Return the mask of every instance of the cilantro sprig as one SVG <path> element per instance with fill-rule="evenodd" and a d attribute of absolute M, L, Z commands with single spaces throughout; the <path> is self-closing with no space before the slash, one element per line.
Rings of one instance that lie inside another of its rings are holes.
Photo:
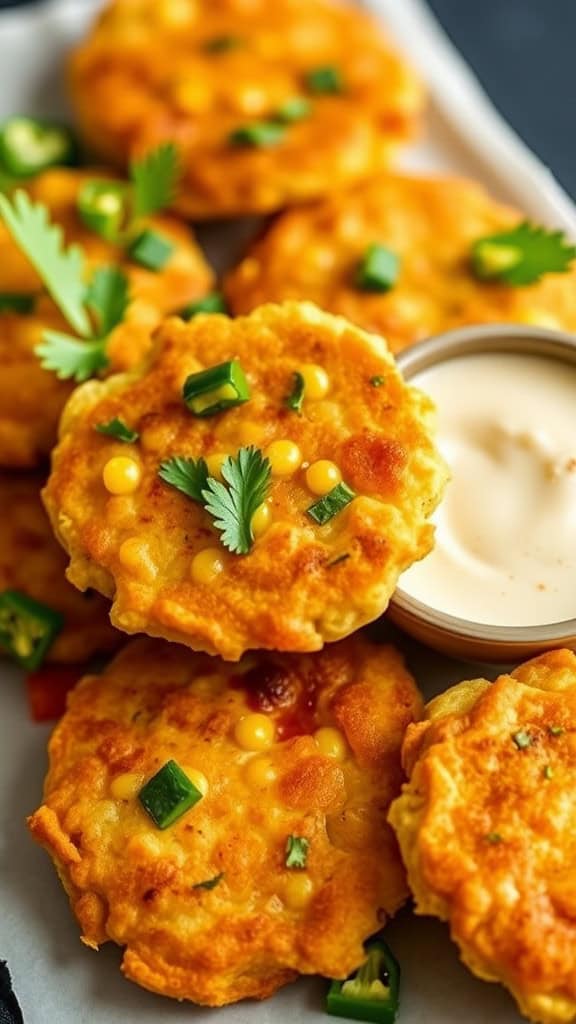
<path fill-rule="evenodd" d="M 251 446 L 238 449 L 237 457 L 228 456 L 221 467 L 222 482 L 209 475 L 206 460 L 181 457 L 174 457 L 161 463 L 158 475 L 167 483 L 202 505 L 212 518 L 214 527 L 221 533 L 221 543 L 234 554 L 248 554 L 254 541 L 251 524 L 255 512 L 265 500 L 269 491 L 271 476 L 270 462 L 257 448 Z"/>
<path fill-rule="evenodd" d="M 175 143 L 168 142 L 159 146 L 139 161 L 132 162 L 130 172 L 133 195 L 133 208 L 135 217 L 146 217 L 165 209 L 170 205 L 174 197 L 180 169 L 179 152 Z"/>
<path fill-rule="evenodd" d="M 112 437 L 124 443 L 134 443 L 138 441 L 140 436 L 138 432 L 130 428 L 118 417 L 113 417 L 109 422 L 95 425 L 95 431 L 102 435 Z"/>
<path fill-rule="evenodd" d="M 50 221 L 49 212 L 43 204 L 35 202 L 23 191 L 19 190 L 10 199 L 0 193 L 0 213 L 15 242 L 33 265 L 47 290 L 62 314 L 78 337 L 53 329 L 45 330 L 41 342 L 35 350 L 44 368 L 55 372 L 60 379 L 71 379 L 81 382 L 98 373 L 108 365 L 106 348 L 109 335 L 123 319 L 129 302 L 127 278 L 117 266 L 106 266 L 98 268 L 87 285 L 84 254 L 78 246 L 65 244 L 61 226 Z"/>
<path fill-rule="evenodd" d="M 538 282 L 547 273 L 566 273 L 576 257 L 576 247 L 570 244 L 563 233 L 558 230 L 551 230 L 524 221 L 511 230 L 498 233 L 476 240 L 472 245 L 471 259 L 473 272 L 480 280 L 501 282 L 513 286 L 525 286 Z"/>
<path fill-rule="evenodd" d="M 309 840 L 303 837 L 293 835 L 289 835 L 287 839 L 285 850 L 285 867 L 293 869 L 305 869 L 307 864 L 307 860 L 310 844 Z"/>

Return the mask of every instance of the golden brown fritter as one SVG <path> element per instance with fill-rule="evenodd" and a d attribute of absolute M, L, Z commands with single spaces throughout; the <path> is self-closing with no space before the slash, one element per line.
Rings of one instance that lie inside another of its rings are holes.
<path fill-rule="evenodd" d="M 53 220 L 62 225 L 66 241 L 79 243 L 87 258 L 87 265 L 90 270 L 102 265 L 119 262 L 128 273 L 133 297 L 124 322 L 112 334 L 108 348 L 112 369 L 121 370 L 135 365 L 149 346 L 151 332 L 165 314 L 176 311 L 211 288 L 212 275 L 188 228 L 171 217 L 154 217 L 151 223 L 176 246 L 176 250 L 162 271 L 153 272 L 129 262 L 120 249 L 103 240 L 83 225 L 76 211 L 76 199 L 82 184 L 95 176 L 102 177 L 102 173 L 58 169 L 45 172 L 25 187 L 31 196 L 47 206 Z M 55 442 L 60 413 L 73 388 L 73 382 L 58 380 L 55 374 L 42 368 L 34 351 L 46 328 L 70 331 L 52 300 L 45 293 L 38 296 L 32 315 L 0 311 L 0 467 L 32 468 L 48 455 Z M 0 292 L 27 294 L 39 292 L 41 285 L 37 274 L 16 246 L 0 219 Z"/>
<path fill-rule="evenodd" d="M 265 998 L 300 973 L 345 977 L 363 960 L 362 944 L 406 898 L 405 878 L 392 832 L 386 821 L 387 808 L 401 786 L 400 748 L 406 726 L 420 714 L 420 699 L 413 681 L 394 648 L 376 646 L 357 636 L 314 655 L 249 657 L 237 667 L 158 641 L 135 641 L 125 648 L 101 677 L 88 677 L 71 693 L 68 710 L 50 741 L 50 767 L 43 805 L 30 819 L 31 832 L 53 857 L 82 929 L 82 941 L 95 948 L 109 939 L 124 947 L 123 973 L 146 988 L 177 998 L 215 1006 L 248 997 Z M 136 798 L 141 786 L 169 760 L 174 760 L 207 795 L 172 826 L 160 832 Z M 308 840 L 308 854 L 303 868 L 286 867 L 289 836 Z M 254 714 L 273 724 L 269 746 L 253 744 Z M 235 738 L 240 719 L 243 747 Z"/>
<path fill-rule="evenodd" d="M 69 579 L 81 589 L 93 587 L 113 598 L 112 622 L 122 630 L 162 636 L 235 661 L 249 648 L 309 651 L 349 634 L 384 611 L 401 571 L 432 548 L 433 528 L 427 521 L 442 493 L 447 471 L 432 442 L 433 408 L 429 399 L 403 382 L 383 341 L 305 303 L 263 307 L 249 317 L 232 320 L 222 315 L 198 316 L 189 325 L 173 318 L 160 329 L 149 365 L 133 374 L 79 387 L 64 413 L 61 439 L 44 496 L 54 529 L 70 555 Z M 237 453 L 239 446 L 255 445 L 271 457 L 270 444 L 281 440 L 296 449 L 297 460 L 282 477 L 276 457 L 265 512 L 270 521 L 246 556 L 226 552 L 204 508 L 158 478 L 160 463 L 172 457 L 207 457 Z M 187 375 L 233 359 L 239 360 L 251 388 L 250 400 L 218 415 L 200 418 L 191 414 L 181 396 Z M 308 485 L 306 467 L 318 460 L 333 461 L 357 497 L 322 527 L 306 513 L 317 498 Z M 141 481 L 133 494 L 111 495 L 104 484 L 103 469 L 115 456 L 128 456 L 139 466 Z M 325 379 L 325 397 L 305 397 L 301 416 L 286 407 L 295 372 L 308 373 L 312 365 Z M 93 427 L 118 415 L 140 433 L 140 443 L 130 447 L 98 435 Z M 195 558 L 204 549 L 216 550 L 220 572 L 210 579 L 198 573 Z"/>
<path fill-rule="evenodd" d="M 411 135 L 423 105 L 423 90 L 413 73 L 392 49 L 378 22 L 352 5 L 331 0 L 130 0 L 116 0 L 108 6 L 89 35 L 72 57 L 71 86 L 80 128 L 91 148 L 112 163 L 123 165 L 136 153 L 141 153 L 168 139 L 177 141 L 183 153 L 184 175 L 176 206 L 182 213 L 196 219 L 266 212 L 341 188 L 348 183 L 364 179 L 386 166 L 398 145 Z M 243 127 L 268 132 L 262 145 L 241 144 L 230 136 Z M 282 113 L 285 105 L 294 100 L 309 100 L 310 106 L 297 121 Z"/>
<path fill-rule="evenodd" d="M 426 722 L 409 727 L 402 754 L 411 779 L 391 808 L 390 820 L 396 832 L 416 902 L 416 912 L 446 919 L 466 965 L 479 977 L 508 986 L 523 1013 L 541 1024 L 566 1024 L 576 1019 L 576 852 L 574 771 L 576 726 L 576 654 L 563 649 L 540 656 L 490 684 L 485 680 L 466 681 L 428 705 Z"/>
<path fill-rule="evenodd" d="M 93 593 L 80 594 L 65 578 L 66 556 L 54 537 L 39 495 L 44 478 L 35 475 L 0 474 L 0 592 L 7 589 L 19 591 L 64 615 L 64 625 L 47 654 L 47 661 L 81 663 L 97 652 L 115 650 L 123 637 L 109 623 L 108 604 L 100 595 Z"/>
<path fill-rule="evenodd" d="M 547 274 L 541 282 L 524 288 L 478 281 L 471 271 L 470 254 L 473 241 L 517 224 L 522 214 L 495 201 L 480 185 L 463 179 L 381 176 L 370 182 L 316 204 L 292 210 L 280 216 L 228 277 L 225 288 L 232 312 L 245 314 L 262 303 L 298 299 L 313 301 L 328 311 L 342 315 L 367 330 L 383 334 L 394 353 L 423 338 L 466 324 L 490 322 L 513 322 L 576 330 L 576 269 L 567 274 Z M 363 291 L 355 284 L 357 266 L 372 243 L 384 244 L 401 258 L 398 282 L 388 293 Z"/>

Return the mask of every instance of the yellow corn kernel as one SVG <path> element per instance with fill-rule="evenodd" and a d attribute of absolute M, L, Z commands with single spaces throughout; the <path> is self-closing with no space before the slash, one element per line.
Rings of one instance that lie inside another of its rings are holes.
<path fill-rule="evenodd" d="M 308 487 L 313 494 L 321 496 L 328 493 L 342 481 L 342 475 L 340 470 L 336 464 L 328 460 L 318 460 L 310 465 L 306 471 L 306 482 Z"/>
<path fill-rule="evenodd" d="M 128 456 L 115 456 L 108 460 L 104 467 L 102 476 L 105 487 L 111 494 L 118 495 L 130 494 L 136 491 L 141 481 L 142 471 L 138 462 Z"/>
<path fill-rule="evenodd" d="M 247 764 L 245 770 L 245 776 L 247 783 L 255 788 L 265 788 L 274 783 L 277 777 L 277 772 L 275 767 L 271 761 L 266 758 L 258 757 L 250 760 Z"/>
<path fill-rule="evenodd" d="M 298 445 L 291 441 L 287 440 L 279 440 L 273 442 L 266 448 L 265 453 L 270 462 L 273 475 L 280 477 L 289 477 L 300 467 L 302 460 L 302 454 Z"/>
<path fill-rule="evenodd" d="M 305 398 L 314 399 L 320 399 L 325 397 L 329 390 L 330 386 L 330 380 L 325 370 L 320 366 L 316 364 L 304 364 L 298 369 L 304 380 L 305 388 L 304 394 Z"/>
<path fill-rule="evenodd" d="M 248 751 L 256 751 L 269 749 L 273 745 L 275 737 L 275 729 L 274 722 L 264 714 L 258 713 L 253 713 L 243 717 L 237 722 L 234 733 L 236 741 L 241 748 Z"/>
<path fill-rule="evenodd" d="M 224 562 L 221 550 L 214 548 L 206 548 L 197 553 L 192 560 L 191 571 L 192 578 L 195 583 L 204 584 L 211 584 L 224 569 Z"/>
<path fill-rule="evenodd" d="M 160 23 L 168 28 L 179 28 L 188 25 L 197 11 L 197 7 L 196 0 L 163 0 L 163 3 L 157 5 L 154 12 Z"/>
<path fill-rule="evenodd" d="M 519 320 L 521 323 L 533 326 L 551 329 L 559 330 L 562 326 L 558 319 L 553 314 L 533 308 L 528 309 L 520 315 Z"/>
<path fill-rule="evenodd" d="M 312 895 L 313 889 L 313 885 L 311 880 L 308 875 L 298 871 L 288 876 L 285 881 L 284 896 L 285 903 L 292 909 L 301 909 L 307 905 Z"/>
<path fill-rule="evenodd" d="M 209 784 L 205 775 L 200 771 L 194 768 L 189 768 L 184 765 L 182 769 L 189 780 L 204 797 L 207 795 L 209 788 Z"/>
<path fill-rule="evenodd" d="M 254 538 L 261 536 L 268 528 L 270 524 L 272 514 L 269 504 L 266 502 L 260 505 L 252 517 L 251 524 L 252 533 Z"/>
<path fill-rule="evenodd" d="M 144 777 L 143 773 L 122 773 L 112 780 L 110 787 L 110 794 L 114 799 L 123 800 L 130 800 L 136 797 L 143 785 Z"/>
<path fill-rule="evenodd" d="M 235 434 L 235 441 L 240 446 L 246 446 L 253 445 L 261 447 L 265 435 L 266 429 L 263 425 L 251 421 L 247 421 L 240 424 Z"/>
<path fill-rule="evenodd" d="M 345 737 L 338 729 L 331 727 L 320 727 L 314 734 L 314 740 L 320 752 L 325 756 L 340 762 L 344 761 L 348 753 L 348 748 Z"/>
<path fill-rule="evenodd" d="M 223 464 L 228 457 L 227 453 L 218 452 L 207 456 L 205 460 L 207 464 L 209 475 L 219 480 L 222 480 L 222 474 L 221 472 Z"/>
<path fill-rule="evenodd" d="M 209 91 L 205 84 L 198 80 L 184 80 L 176 82 L 172 88 L 172 97 L 177 106 L 185 112 L 194 114 L 204 112 L 210 106 L 211 98 Z"/>
<path fill-rule="evenodd" d="M 150 582 L 155 579 L 158 569 L 151 556 L 148 544 L 139 537 L 132 537 L 126 539 L 121 545 L 118 552 L 119 561 L 123 567 L 131 572 L 141 580 Z"/>

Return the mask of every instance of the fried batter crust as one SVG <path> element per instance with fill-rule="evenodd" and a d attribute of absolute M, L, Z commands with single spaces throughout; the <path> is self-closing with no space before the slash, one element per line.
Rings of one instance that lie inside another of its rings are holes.
<path fill-rule="evenodd" d="M 357 967 L 363 956 L 362 944 L 406 899 L 405 879 L 393 834 L 386 821 L 387 808 L 401 786 L 400 749 L 405 728 L 422 711 L 418 692 L 398 653 L 390 647 L 377 647 L 357 636 L 314 655 L 249 657 L 238 668 L 160 641 L 131 642 L 100 677 L 86 677 L 71 694 L 68 711 L 52 735 L 44 804 L 30 819 L 31 833 L 52 855 L 82 929 L 82 941 L 94 948 L 111 939 L 125 948 L 122 969 L 129 978 L 158 993 L 215 1006 L 249 997 L 264 998 L 303 972 L 342 978 Z M 208 794 L 165 832 L 157 829 L 137 801 L 138 788 L 169 759 L 175 759 L 185 771 L 200 770 L 209 782 Z M 257 708 L 275 722 L 277 740 L 265 754 L 244 752 L 234 740 L 234 724 Z M 343 762 L 321 754 L 312 735 L 321 726 L 337 727 L 347 739 L 348 751 Z M 307 837 L 310 846 L 305 870 L 285 868 L 287 836 Z M 296 874 L 309 880 L 309 895 L 298 904 L 289 893 Z M 265 760 L 275 777 L 257 784 L 250 773 L 254 762 Z M 119 777 L 130 783 L 130 796 L 114 797 Z M 210 891 L 199 884 L 223 875 Z"/>
<path fill-rule="evenodd" d="M 566 274 L 548 274 L 535 286 L 515 287 L 477 281 L 470 269 L 470 248 L 474 240 L 510 227 L 522 220 L 522 214 L 495 201 L 479 184 L 464 179 L 381 176 L 371 182 L 339 194 L 325 201 L 283 213 L 254 245 L 226 281 L 225 288 L 232 311 L 244 314 L 264 302 L 300 299 L 313 301 L 328 311 L 342 315 L 364 328 L 384 335 L 394 353 L 431 335 L 466 324 L 490 322 L 513 322 L 576 330 L 576 269 Z M 371 243 L 382 243 L 401 257 L 399 282 L 387 293 L 366 292 L 355 287 L 355 273 L 359 261 Z"/>
<path fill-rule="evenodd" d="M 387 166 L 399 143 L 411 136 L 423 106 L 423 89 L 413 73 L 391 47 L 378 22 L 353 6 L 333 0 L 224 0 L 116 0 L 108 6 L 88 36 L 72 56 L 70 82 L 80 128 L 92 149 L 113 163 L 125 165 L 130 157 L 168 139 L 177 141 L 183 153 L 184 175 L 176 206 L 185 215 L 198 219 L 273 211 L 291 203 L 319 196 L 370 176 Z M 284 102 L 306 94 L 306 73 L 323 66 L 338 69 L 344 86 L 340 94 L 311 95 L 311 114 L 288 126 L 283 141 L 276 145 L 252 148 L 230 144 L 229 134 L 243 125 L 273 120 Z"/>
<path fill-rule="evenodd" d="M 264 307 L 249 317 L 232 320 L 222 315 L 198 316 L 189 325 L 173 318 L 161 328 L 147 369 L 78 388 L 64 415 L 62 435 L 44 497 L 55 530 L 70 555 L 69 579 L 81 589 L 94 587 L 114 599 L 112 621 L 120 629 L 168 638 L 236 661 L 247 648 L 309 651 L 349 634 L 384 611 L 400 573 L 433 546 L 433 528 L 427 520 L 442 493 L 447 471 L 431 440 L 433 406 L 428 398 L 404 384 L 383 341 L 305 304 Z M 275 439 L 290 439 L 299 445 L 306 465 L 318 459 L 334 459 L 358 497 L 322 528 L 305 513 L 316 497 L 306 487 L 304 467 L 289 479 L 273 479 L 270 495 L 272 523 L 246 556 L 230 555 L 222 548 L 225 569 L 210 585 L 193 582 L 190 571 L 194 554 L 220 542 L 211 520 L 203 508 L 158 479 L 159 463 L 172 456 L 204 457 L 217 452 L 235 453 L 240 445 L 255 444 L 262 449 Z M 240 360 L 251 386 L 251 400 L 216 417 L 193 418 L 181 399 L 181 390 L 188 373 L 235 358 Z M 330 391 L 324 400 L 305 400 L 301 417 L 287 408 L 284 399 L 292 387 L 294 372 L 305 363 L 321 364 L 330 376 Z M 102 467 L 113 454 L 131 454 L 142 466 L 142 481 L 136 494 L 120 498 L 109 495 L 102 483 Z M 95 433 L 94 424 L 120 415 L 141 433 L 141 445 L 129 448 Z M 130 537 L 140 546 L 136 563 L 123 564 L 118 549 Z M 385 384 L 377 389 L 369 382 L 374 375 L 386 375 Z"/>
<path fill-rule="evenodd" d="M 389 819 L 397 834 L 418 913 L 435 915 L 449 922 L 452 936 L 466 965 L 482 979 L 501 982 L 512 991 L 522 1013 L 541 1024 L 566 1024 L 576 1019 L 576 839 L 574 828 L 575 803 L 573 779 L 576 747 L 576 654 L 560 649 L 533 659 L 491 685 L 485 680 L 466 681 L 431 703 L 426 721 L 409 727 L 402 751 L 410 780 L 392 806 Z"/>
<path fill-rule="evenodd" d="M 111 365 L 116 371 L 137 365 L 150 343 L 150 334 L 165 314 L 180 310 L 185 304 L 208 290 L 212 282 L 212 275 L 188 228 L 172 217 L 156 217 L 150 222 L 175 245 L 176 249 L 163 271 L 152 272 L 129 262 L 119 248 L 106 242 L 83 226 L 76 212 L 76 200 L 81 184 L 94 177 L 110 178 L 106 172 L 57 169 L 46 172 L 25 187 L 31 196 L 47 206 L 53 220 L 62 225 L 66 241 L 81 244 L 90 271 L 110 263 L 120 263 L 128 273 L 133 298 L 124 323 L 112 333 L 108 349 Z M 72 382 L 58 380 L 54 373 L 42 369 L 33 349 L 41 342 L 44 329 L 50 328 L 70 333 L 70 329 L 50 298 L 45 293 L 37 299 L 34 314 L 26 315 L 0 311 L 0 466 L 29 469 L 46 458 L 55 442 L 60 413 L 74 386 Z M 0 292 L 38 293 L 42 286 L 37 274 L 13 242 L 5 226 L 0 220 Z"/>
<path fill-rule="evenodd" d="M 121 635 L 109 623 L 108 604 L 100 595 L 93 593 L 80 594 L 65 578 L 66 556 L 54 537 L 40 497 L 43 478 L 37 475 L 0 474 L 0 592 L 6 589 L 15 589 L 63 614 L 65 624 L 47 654 L 47 660 L 62 663 L 84 661 L 97 652 L 111 651 L 119 646 Z"/>

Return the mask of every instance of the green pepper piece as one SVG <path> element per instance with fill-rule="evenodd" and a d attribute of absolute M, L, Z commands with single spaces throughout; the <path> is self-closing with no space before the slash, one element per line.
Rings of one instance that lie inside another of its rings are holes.
<path fill-rule="evenodd" d="M 223 295 L 219 292 L 214 291 L 205 295 L 198 299 L 191 302 L 183 308 L 179 315 L 183 319 L 187 321 L 201 313 L 227 313 L 227 306 Z"/>
<path fill-rule="evenodd" d="M 188 376 L 183 386 L 183 399 L 189 410 L 197 417 L 208 417 L 248 401 L 250 394 L 250 388 L 241 365 L 236 359 Z"/>
<path fill-rule="evenodd" d="M 329 1015 L 370 1022 L 377 1024 L 393 1024 L 397 1015 L 399 1004 L 400 968 L 388 946 L 382 940 L 369 942 L 366 947 L 367 959 L 357 972 L 344 982 L 333 981 L 328 992 L 326 1008 Z"/>
<path fill-rule="evenodd" d="M 381 293 L 389 291 L 397 282 L 400 270 L 400 261 L 398 256 L 392 251 L 386 247 L 377 243 L 369 246 L 357 267 L 355 282 L 357 287 L 363 291 Z"/>
<path fill-rule="evenodd" d="M 152 271 L 158 271 L 162 270 L 172 255 L 175 248 L 173 243 L 157 232 L 147 228 L 133 241 L 128 250 L 128 254 L 131 260 Z"/>
<path fill-rule="evenodd" d="M 80 218 L 87 228 L 106 240 L 112 242 L 117 241 L 129 218 L 128 207 L 129 186 L 122 183 L 94 179 L 86 182 L 80 190 L 77 200 L 77 207 Z"/>
<path fill-rule="evenodd" d="M 28 177 L 54 166 L 71 165 L 77 162 L 77 147 L 74 137 L 68 128 L 57 123 L 28 117 L 14 116 L 4 121 L 0 128 L 0 166 L 5 173 L 20 178 Z"/>
<path fill-rule="evenodd" d="M 341 72 L 338 67 L 328 65 L 310 69 L 305 76 L 305 80 L 308 90 L 315 94 L 323 94 L 330 95 L 341 94 L 344 90 L 344 84 Z"/>
<path fill-rule="evenodd" d="M 341 482 L 330 491 L 307 509 L 307 513 L 318 525 L 323 525 L 329 521 L 346 507 L 356 496 L 355 492 L 344 482 Z"/>
<path fill-rule="evenodd" d="M 20 665 L 29 670 L 36 670 L 42 663 L 49 649 L 64 623 L 63 616 L 58 612 L 18 591 L 6 590 L 0 594 L 0 647 L 4 648 Z"/>
<path fill-rule="evenodd" d="M 159 829 L 165 829 L 172 825 L 185 813 L 203 798 L 203 795 L 187 776 L 175 760 L 169 760 L 144 786 L 140 791 L 139 796 L 140 802 Z"/>
<path fill-rule="evenodd" d="M 249 148 L 269 148 L 278 145 L 284 140 L 286 132 L 285 126 L 274 121 L 263 121 L 241 126 L 231 132 L 228 137 L 230 143 L 235 146 Z"/>

